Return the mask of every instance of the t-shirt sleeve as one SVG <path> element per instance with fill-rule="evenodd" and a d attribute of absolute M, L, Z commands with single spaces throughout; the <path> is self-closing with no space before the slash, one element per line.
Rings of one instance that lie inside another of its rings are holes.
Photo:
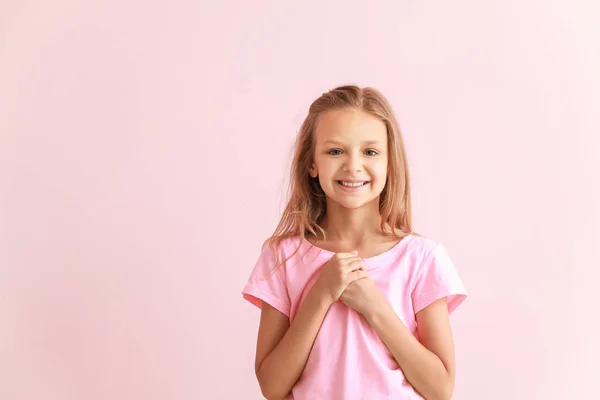
<path fill-rule="evenodd" d="M 276 270 L 272 270 L 275 265 L 276 257 L 275 253 L 269 244 L 263 248 L 263 249 L 252 271 L 247 283 L 242 291 L 243 298 L 259 308 L 262 308 L 263 301 L 289 317 L 290 315 L 291 304 L 287 288 L 286 279 L 285 264 L 279 264 Z M 280 263 L 282 260 L 283 255 L 280 255 Z"/>
<path fill-rule="evenodd" d="M 467 293 L 457 271 L 444 246 L 440 244 L 436 244 L 430 252 L 425 257 L 419 269 L 415 286 L 412 295 L 413 307 L 415 314 L 435 301 L 442 298 L 447 298 L 448 312 L 451 313 L 466 299 Z"/>

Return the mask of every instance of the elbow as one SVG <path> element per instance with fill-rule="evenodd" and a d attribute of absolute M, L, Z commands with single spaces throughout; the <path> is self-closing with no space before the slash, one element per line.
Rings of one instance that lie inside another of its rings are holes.
<path fill-rule="evenodd" d="M 451 400 L 452 394 L 453 393 L 441 392 L 436 392 L 438 393 L 433 393 L 428 396 L 424 396 L 422 397 L 426 400 Z"/>
<path fill-rule="evenodd" d="M 266 377 L 261 374 L 260 371 L 257 371 L 257 378 L 260 388 L 262 394 L 265 399 L 270 400 L 285 400 L 289 392 L 287 391 L 279 385 L 275 384 L 274 379 L 269 379 L 269 377 Z"/>
<path fill-rule="evenodd" d="M 284 394 L 282 391 L 278 391 L 277 388 L 264 388 L 261 384 L 261 392 L 263 396 L 266 400 L 285 400 L 287 396 L 287 393 Z"/>
<path fill-rule="evenodd" d="M 451 400 L 454 390 L 454 376 L 450 375 L 445 385 L 444 385 L 440 399 L 445 400 Z"/>
<path fill-rule="evenodd" d="M 287 394 L 282 394 L 283 392 L 277 390 L 277 388 L 269 388 L 262 385 L 261 386 L 261 392 L 263 396 L 266 400 L 285 400 L 287 396 Z"/>
<path fill-rule="evenodd" d="M 452 396 L 452 392 L 448 391 L 445 391 L 443 392 L 438 393 L 434 396 L 426 399 L 429 400 L 451 400 Z"/>
<path fill-rule="evenodd" d="M 453 379 L 444 380 L 442 383 L 440 378 L 440 380 L 436 382 L 431 382 L 423 388 L 423 393 L 420 394 L 427 400 L 451 400 L 453 394 L 454 388 Z"/>
<path fill-rule="evenodd" d="M 434 395 L 430 398 L 427 399 L 429 400 L 451 400 L 453 393 L 453 383 L 449 382 L 444 385 L 443 385 L 436 390 Z"/>

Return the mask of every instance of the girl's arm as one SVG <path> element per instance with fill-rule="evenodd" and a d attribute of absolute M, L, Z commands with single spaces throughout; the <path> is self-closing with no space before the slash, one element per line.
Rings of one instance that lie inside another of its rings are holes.
<path fill-rule="evenodd" d="M 448 308 L 446 298 L 441 298 L 417 313 L 416 318 L 420 341 L 416 339 L 399 318 L 389 303 L 385 302 L 372 313 L 366 317 L 369 323 L 390 351 L 410 384 L 427 400 L 450 400 L 454 388 L 455 370 L 454 347 L 449 319 Z"/>
<path fill-rule="evenodd" d="M 255 370 L 263 396 L 270 400 L 285 399 L 302 373 L 319 330 L 332 301 L 313 287 L 300 307 L 293 322 L 290 326 L 288 317 L 265 302 L 262 308 L 257 344 Z"/>

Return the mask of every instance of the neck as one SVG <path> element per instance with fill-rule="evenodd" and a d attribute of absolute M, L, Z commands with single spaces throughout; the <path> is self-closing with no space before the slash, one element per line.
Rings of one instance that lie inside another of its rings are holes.
<path fill-rule="evenodd" d="M 363 243 L 367 240 L 382 233 L 381 226 L 381 216 L 379 211 L 378 198 L 372 202 L 356 209 L 350 209 L 344 208 L 336 204 L 327 204 L 327 212 L 320 224 L 327 234 L 327 240 L 345 243 L 354 246 Z"/>

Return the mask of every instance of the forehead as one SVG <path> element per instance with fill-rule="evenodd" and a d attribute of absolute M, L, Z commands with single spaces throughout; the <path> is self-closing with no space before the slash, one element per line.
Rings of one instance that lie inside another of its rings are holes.
<path fill-rule="evenodd" d="M 382 144 L 387 143 L 387 131 L 385 123 L 378 118 L 364 111 L 353 109 L 343 109 L 341 110 L 330 110 L 323 113 L 319 118 L 315 132 L 317 143 L 323 144 L 328 141 L 345 142 L 351 143 L 358 142 L 378 142 Z"/>

